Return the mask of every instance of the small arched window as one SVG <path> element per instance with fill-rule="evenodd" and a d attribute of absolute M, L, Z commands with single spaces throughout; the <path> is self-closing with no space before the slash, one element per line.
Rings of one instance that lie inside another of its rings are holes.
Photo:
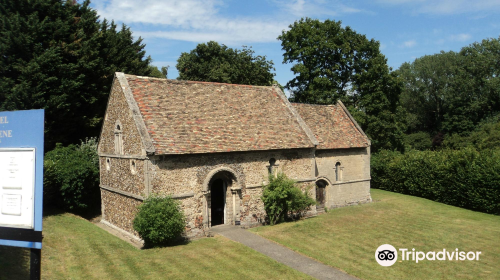
<path fill-rule="evenodd" d="M 123 154 L 123 130 L 120 121 L 117 121 L 115 125 L 114 134 L 114 140 L 115 154 Z"/>
<path fill-rule="evenodd" d="M 336 180 L 337 181 L 342 181 L 342 173 L 343 167 L 341 167 L 341 163 L 339 162 L 337 162 L 335 166 Z"/>
<path fill-rule="evenodd" d="M 137 173 L 136 162 L 133 158 L 130 162 L 131 173 L 134 174 L 136 174 Z"/>
<path fill-rule="evenodd" d="M 276 160 L 275 158 L 271 158 L 269 161 L 269 165 L 267 166 L 268 170 L 268 173 L 273 175 L 276 176 L 277 174 L 277 167 L 278 165 L 276 164 Z"/>
<path fill-rule="evenodd" d="M 106 158 L 106 170 L 109 171 L 110 171 L 110 167 L 111 163 L 110 162 L 110 158 Z"/>

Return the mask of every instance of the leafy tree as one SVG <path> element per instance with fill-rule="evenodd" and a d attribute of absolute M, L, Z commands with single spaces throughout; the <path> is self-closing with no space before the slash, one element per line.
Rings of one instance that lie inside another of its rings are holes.
<path fill-rule="evenodd" d="M 197 81 L 215 82 L 239 84 L 268 86 L 272 85 L 274 74 L 270 71 L 275 70 L 273 66 L 273 62 L 266 60 L 266 56 L 254 56 L 255 52 L 250 48 L 244 46 L 242 50 L 233 49 L 223 45 L 219 45 L 217 42 L 211 41 L 207 43 L 198 44 L 195 49 L 188 53 L 182 53 L 177 62 L 176 67 L 180 73 L 178 79 Z"/>
<path fill-rule="evenodd" d="M 385 58 L 380 52 L 378 42 L 374 40 L 369 40 L 363 35 L 357 33 L 348 26 L 343 28 L 340 21 L 322 21 L 307 18 L 300 20 L 289 26 L 290 30 L 282 32 L 278 39 L 282 41 L 281 45 L 284 52 L 284 63 L 294 63 L 291 69 L 297 77 L 287 83 L 286 88 L 292 92 L 291 101 L 303 103 L 322 104 L 334 104 L 339 100 L 346 104 L 355 118 L 372 140 L 372 146 L 375 151 L 381 148 L 392 149 L 403 149 L 403 132 L 405 125 L 400 120 L 399 96 L 401 89 L 401 82 L 396 76 L 390 73 Z"/>
<path fill-rule="evenodd" d="M 100 22 L 96 12 L 89 7 L 89 0 L 80 4 L 73 1 L 51 0 L 2 0 L 0 4 L 0 110 L 45 109 L 46 150 L 52 149 L 58 142 L 65 144 L 75 143 L 88 136 L 97 136 L 101 125 L 114 72 L 119 71 L 140 75 L 150 75 L 149 65 L 150 58 L 145 56 L 144 46 L 139 39 L 134 41 L 130 29 L 123 25 L 119 31 L 116 25 L 105 20 Z"/>
<path fill-rule="evenodd" d="M 161 67 L 161 71 L 158 67 L 151 65 L 150 66 L 150 75 L 151 77 L 162 78 L 168 78 L 168 70 L 169 66 L 164 67 L 166 66 Z"/>
<path fill-rule="evenodd" d="M 405 135 L 405 146 L 411 149 L 420 150 L 422 151 L 432 149 L 432 142 L 431 138 L 428 133 L 424 132 L 416 132 L 418 133 L 413 133 Z"/>
<path fill-rule="evenodd" d="M 462 48 L 460 52 L 441 52 L 437 54 L 420 57 L 411 63 L 405 63 L 398 69 L 397 73 L 404 82 L 404 89 L 401 98 L 401 103 L 407 112 L 408 129 L 410 133 L 422 131 L 435 135 L 442 134 L 450 135 L 455 134 L 468 135 L 482 119 L 496 115 L 500 110 L 500 38 L 498 39 L 488 39 Z"/>
<path fill-rule="evenodd" d="M 459 75 L 460 59 L 456 52 L 442 52 L 439 54 L 424 56 L 415 60 L 413 63 L 405 63 L 398 69 L 398 73 L 404 82 L 404 90 L 401 96 L 402 104 L 408 113 L 408 127 L 411 132 L 424 131 L 431 133 L 436 133 L 442 129 L 442 124 L 446 115 L 448 114 L 447 109 L 451 106 L 450 102 L 455 93 L 453 76 Z"/>
<path fill-rule="evenodd" d="M 498 115 L 481 121 L 474 131 L 473 131 L 468 135 L 463 136 L 455 133 L 456 134 L 447 135 L 443 143 L 445 147 L 456 149 L 460 149 L 471 146 L 479 150 L 484 150 L 489 149 L 500 148 L 500 114 Z"/>
<path fill-rule="evenodd" d="M 497 38 L 486 39 L 472 44 L 461 49 L 459 53 L 462 58 L 463 70 L 457 81 L 456 93 L 462 95 L 458 102 L 465 101 L 468 105 L 461 117 L 468 117 L 472 123 L 476 124 L 485 119 L 497 115 L 500 110 L 500 36 Z M 449 130 L 459 130 L 445 123 L 445 128 L 450 126 Z M 452 108 L 459 107 L 457 103 Z"/>

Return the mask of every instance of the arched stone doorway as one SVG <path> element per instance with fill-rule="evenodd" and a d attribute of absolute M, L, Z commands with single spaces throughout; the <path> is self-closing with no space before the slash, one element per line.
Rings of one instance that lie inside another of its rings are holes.
<path fill-rule="evenodd" d="M 323 212 L 324 210 L 326 199 L 326 187 L 328 186 L 328 182 L 326 180 L 322 179 L 316 181 L 316 198 L 317 204 L 316 208 L 318 212 Z"/>
<path fill-rule="evenodd" d="M 210 185 L 210 205 L 211 226 L 215 226 L 217 225 L 224 224 L 226 213 L 226 202 L 227 182 L 219 178 L 212 181 Z"/>
<path fill-rule="evenodd" d="M 230 171 L 226 169 L 222 169 L 214 172 L 211 172 L 207 186 L 206 206 L 207 204 L 206 213 L 206 221 L 208 226 L 214 226 L 226 224 L 234 224 L 237 219 L 237 212 L 240 208 L 235 206 L 239 200 L 237 193 L 240 189 L 236 187 L 237 183 L 236 176 Z"/>

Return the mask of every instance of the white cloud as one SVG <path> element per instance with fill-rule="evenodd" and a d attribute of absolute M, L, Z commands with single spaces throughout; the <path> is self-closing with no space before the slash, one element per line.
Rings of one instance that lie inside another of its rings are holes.
<path fill-rule="evenodd" d="M 413 47 L 418 43 L 414 40 L 411 40 L 403 42 L 402 47 L 409 48 Z"/>
<path fill-rule="evenodd" d="M 290 1 L 280 0 L 273 1 L 283 8 L 287 12 L 297 17 L 328 15 L 333 16 L 341 14 L 345 14 L 356 13 L 362 12 L 362 10 L 347 6 L 337 1 L 313 0 L 294 0 Z"/>
<path fill-rule="evenodd" d="M 165 66 L 169 66 L 169 71 L 172 70 L 172 67 L 175 68 L 175 66 L 177 63 L 177 61 L 153 61 L 151 64 L 161 69 L 161 67 Z"/>
<path fill-rule="evenodd" d="M 102 17 L 120 22 L 140 25 L 134 31 L 134 36 L 140 36 L 144 38 L 163 38 L 194 42 L 200 42 L 214 40 L 224 44 L 239 43 L 264 42 L 275 42 L 277 37 L 281 34 L 282 30 L 287 29 L 289 22 L 265 18 L 240 18 L 234 19 L 222 16 L 218 12 L 218 8 L 224 3 L 216 0 L 145 0 L 141 1 L 125 0 L 95 0 L 94 4 L 98 12 Z"/>
<path fill-rule="evenodd" d="M 200 26 L 202 22 L 210 18 L 217 13 L 216 7 L 219 1 L 213 0 L 184 0 L 180 1 L 174 0 L 144 0 L 140 1 L 130 0 L 97 0 L 92 2 L 102 17 L 128 23 L 138 23 L 161 24 L 169 25 L 177 27 Z"/>
<path fill-rule="evenodd" d="M 459 14 L 475 12 L 479 12 L 500 11 L 500 1 L 496 0 L 376 0 L 380 3 L 395 5 L 402 5 L 409 6 L 413 12 L 419 13 L 443 15 Z"/>
<path fill-rule="evenodd" d="M 245 30 L 243 31 L 236 29 L 224 33 L 218 32 L 174 31 L 144 31 L 134 32 L 134 35 L 143 37 L 144 38 L 161 38 L 175 40 L 194 42 L 201 42 L 216 41 L 225 44 L 236 44 L 242 42 L 267 42 L 276 41 L 276 37 L 281 33 L 281 29 L 275 28 L 271 29 Z"/>
<path fill-rule="evenodd" d="M 276 38 L 286 29 L 291 22 L 289 17 L 271 17 L 267 16 L 247 17 L 231 17 L 223 15 L 220 11 L 226 4 L 221 0 L 144 0 L 140 1 L 132 0 L 94 0 L 93 4 L 101 17 L 108 19 L 126 23 L 128 25 L 137 24 L 134 28 L 134 36 L 140 36 L 144 38 L 162 38 L 193 42 L 204 42 L 213 40 L 226 44 L 231 44 L 261 42 L 276 42 Z M 291 14 L 298 17 L 304 16 L 335 15 L 342 13 L 355 13 L 361 10 L 349 7 L 337 1 L 317 0 L 296 0 L 292 1 L 276 0 L 270 0 L 277 5 L 276 15 L 285 15 Z"/>
<path fill-rule="evenodd" d="M 461 34 L 451 35 L 449 36 L 449 40 L 454 41 L 463 42 L 468 40 L 471 39 L 472 36 L 470 34 L 462 33 Z"/>

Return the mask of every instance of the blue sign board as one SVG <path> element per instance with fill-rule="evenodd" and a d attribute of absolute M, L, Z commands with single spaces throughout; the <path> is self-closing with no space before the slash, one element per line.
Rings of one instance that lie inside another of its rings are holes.
<path fill-rule="evenodd" d="M 24 111 L 0 112 L 0 245 L 4 245 L 37 249 L 42 249 L 41 234 L 42 230 L 43 180 L 44 130 L 44 110 L 27 110 Z M 6 236 L 14 236 L 6 240 Z M 32 236 L 40 236 L 35 238 Z"/>

